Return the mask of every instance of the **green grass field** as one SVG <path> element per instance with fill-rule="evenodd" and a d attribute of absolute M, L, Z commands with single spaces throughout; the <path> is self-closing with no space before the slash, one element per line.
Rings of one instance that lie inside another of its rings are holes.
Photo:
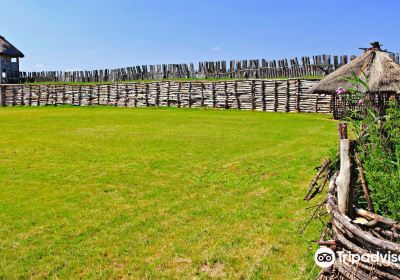
<path fill-rule="evenodd" d="M 28 278 L 95 279 L 125 278 L 142 279 L 302 279 L 315 274 L 313 258 L 315 247 L 310 241 L 319 238 L 320 225 L 313 223 L 303 236 L 298 233 L 312 210 L 305 210 L 313 203 L 306 203 L 302 199 L 314 174 L 314 169 L 336 144 L 336 124 L 328 115 L 268 113 L 247 111 L 158 108 L 139 109 L 106 107 L 77 108 L 65 107 L 18 108 L 0 108 L 0 279 Z"/>

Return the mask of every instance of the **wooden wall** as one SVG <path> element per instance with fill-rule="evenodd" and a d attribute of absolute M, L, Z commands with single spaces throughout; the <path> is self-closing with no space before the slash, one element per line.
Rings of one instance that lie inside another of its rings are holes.
<path fill-rule="evenodd" d="M 1 85 L 2 106 L 30 106 L 59 105 L 92 106 L 97 105 L 131 107 L 163 106 L 184 107 L 203 107 L 265 111 L 288 112 L 310 112 L 331 113 L 331 95 L 308 94 L 308 90 L 319 80 L 303 79 L 273 80 L 235 80 L 208 82 L 192 81 L 188 82 L 174 81 L 122 83 L 92 85 L 48 84 L 28 85 L 24 84 L 16 85 Z"/>
<path fill-rule="evenodd" d="M 167 64 L 135 66 L 115 69 L 107 69 L 84 71 L 72 71 L 68 72 L 58 71 L 26 72 L 20 72 L 20 82 L 108 82 L 142 80 L 155 80 L 184 78 L 234 78 L 265 79 L 288 78 L 301 78 L 313 76 L 323 76 L 332 72 L 356 57 L 354 56 L 341 55 L 343 56 L 317 55 L 316 56 L 287 59 L 268 61 L 264 59 L 248 60 L 242 60 L 199 62 L 196 69 L 193 63 L 183 64 Z M 394 60 L 399 64 L 399 54 L 390 54 Z"/>
<path fill-rule="evenodd" d="M 268 61 L 264 59 L 246 60 L 216 61 L 199 62 L 196 68 L 194 63 L 182 64 L 171 64 L 149 65 L 136 66 L 114 69 L 105 69 L 85 71 L 72 71 L 68 72 L 56 71 L 30 72 L 20 72 L 21 82 L 44 82 L 48 81 L 69 82 L 96 82 L 146 80 L 154 80 L 184 78 L 236 78 L 265 79 L 288 78 L 299 78 L 311 76 L 323 76 L 337 69 L 348 62 L 356 56 L 341 55 L 343 56 L 317 55 L 316 56 L 277 60 Z M 398 55 L 393 57 L 398 59 Z"/>
<path fill-rule="evenodd" d="M 19 83 L 19 62 L 20 61 L 15 58 L 5 57 L 1 57 L 0 55 L 0 84 L 3 83 Z"/>

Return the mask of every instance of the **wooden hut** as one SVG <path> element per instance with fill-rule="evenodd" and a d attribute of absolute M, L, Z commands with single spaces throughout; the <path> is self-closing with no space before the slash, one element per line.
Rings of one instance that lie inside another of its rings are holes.
<path fill-rule="evenodd" d="M 0 83 L 19 83 L 19 59 L 24 57 L 23 53 L 20 51 L 4 38 L 5 37 L 0 36 Z"/>
<path fill-rule="evenodd" d="M 372 96 L 377 104 L 382 107 L 386 104 L 390 96 L 394 95 L 398 96 L 400 93 L 400 65 L 393 60 L 389 53 L 381 49 L 379 42 L 373 42 L 371 48 L 364 49 L 364 53 L 347 64 L 341 67 L 324 78 L 316 85 L 310 89 L 310 93 L 332 94 L 332 110 L 335 118 L 340 118 L 349 106 L 355 105 L 347 103 L 335 93 L 338 88 L 345 88 L 352 87 L 351 83 L 345 80 L 346 77 L 351 77 L 354 73 L 365 81 L 364 73 L 368 79 L 369 94 Z M 359 90 L 365 90 L 360 86 Z"/>

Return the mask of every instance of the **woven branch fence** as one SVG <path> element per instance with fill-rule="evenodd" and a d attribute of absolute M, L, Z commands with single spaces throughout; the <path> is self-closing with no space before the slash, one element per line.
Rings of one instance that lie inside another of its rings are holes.
<path fill-rule="evenodd" d="M 350 112 L 360 109 L 364 108 L 364 105 L 357 104 L 359 103 L 346 96 L 340 95 L 334 93 L 332 96 L 332 109 L 333 115 L 335 119 L 342 119 L 348 116 Z M 382 114 L 385 112 L 392 97 L 399 102 L 400 100 L 400 94 L 393 92 L 381 92 L 377 93 L 368 93 L 368 97 L 370 101 L 377 109 Z"/>
<path fill-rule="evenodd" d="M 318 82 L 318 80 L 306 79 L 289 79 L 287 80 L 235 80 L 208 82 L 190 81 L 192 82 L 169 81 L 124 83 L 89 85 L 53 84 L 40 84 L 36 85 L 20 84 L 0 85 L 2 106 L 15 106 L 72 105 L 81 106 L 102 105 L 128 107 L 166 106 L 183 107 L 203 107 L 281 112 L 308 112 L 331 113 L 331 96 L 324 94 L 309 94 L 309 89 Z"/>
<path fill-rule="evenodd" d="M 340 171 L 335 173 L 332 177 L 330 181 L 326 205 L 328 211 L 331 215 L 331 220 L 329 224 L 333 240 L 325 240 L 326 230 L 318 243 L 321 245 L 328 246 L 336 252 L 336 260 L 332 266 L 323 270 L 319 275 L 318 279 L 358 279 L 362 280 L 375 279 L 400 279 L 400 259 L 396 261 L 388 256 L 395 254 L 400 256 L 400 223 L 381 216 L 375 213 L 362 209 L 353 207 L 351 195 L 354 190 L 354 181 L 353 176 L 355 168 L 352 162 L 356 157 L 352 148 L 354 143 L 347 138 L 347 126 L 346 131 L 341 134 L 340 145 Z M 357 263 L 351 263 L 350 259 L 341 258 L 337 252 L 361 256 Z M 369 194 L 365 187 L 364 190 L 367 200 L 369 200 Z M 386 253 L 386 259 L 382 258 L 376 259 L 377 254 L 384 256 Z M 362 168 L 358 167 L 358 172 L 362 175 Z"/>
<path fill-rule="evenodd" d="M 20 82 L 109 82 L 137 80 L 154 80 L 184 78 L 224 78 L 257 79 L 298 78 L 312 76 L 323 76 L 334 71 L 356 57 L 354 56 L 341 55 L 343 56 L 317 55 L 310 57 L 306 56 L 301 58 L 287 59 L 268 61 L 264 59 L 260 60 L 239 60 L 208 62 L 199 62 L 197 69 L 195 69 L 194 63 L 182 64 L 172 64 L 146 65 L 114 69 L 107 69 L 84 71 L 65 71 L 20 72 Z M 399 63 L 399 54 L 393 54 L 392 57 Z"/>

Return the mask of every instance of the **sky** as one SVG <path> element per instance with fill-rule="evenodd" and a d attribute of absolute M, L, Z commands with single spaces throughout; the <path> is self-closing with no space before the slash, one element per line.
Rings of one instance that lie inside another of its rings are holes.
<path fill-rule="evenodd" d="M 268 60 L 325 54 L 339 55 L 346 54 L 360 54 L 359 47 L 368 47 L 371 41 L 381 41 L 384 48 L 396 52 L 400 52 L 400 0 L 330 0 L 277 1 L 261 0 L 203 0 L 192 1 L 120 0 L 71 0 L 65 1 L 43 0 L 0 0 L 0 33 L 25 54 L 20 66 L 22 71 L 71 70 L 85 70 L 126 67 L 131 66 L 170 63 L 183 63 L 203 61 L 250 59 L 264 59 Z"/>

